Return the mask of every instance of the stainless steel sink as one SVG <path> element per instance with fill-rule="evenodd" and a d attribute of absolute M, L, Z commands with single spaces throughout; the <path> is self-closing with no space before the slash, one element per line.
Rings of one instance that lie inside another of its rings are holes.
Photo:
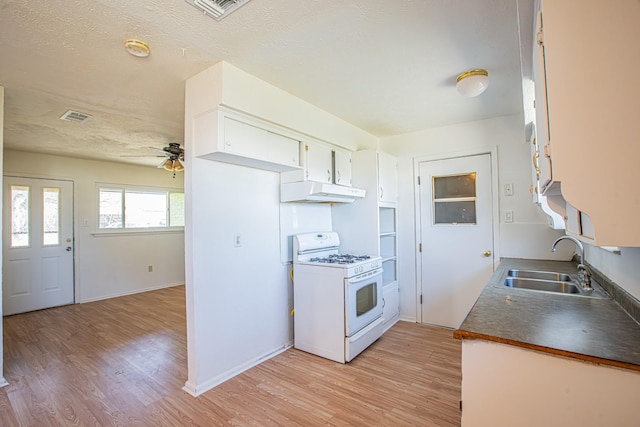
<path fill-rule="evenodd" d="M 507 276 L 502 284 L 507 287 L 530 291 L 550 293 L 593 298 L 606 299 L 610 298 L 607 293 L 603 291 L 599 285 L 592 282 L 594 290 L 584 290 L 569 274 L 550 272 L 522 270 L 515 270 L 509 270 Z M 527 276 L 556 278 L 568 280 L 548 280 L 537 278 L 528 277 Z"/>
<path fill-rule="evenodd" d="M 567 294 L 582 294 L 576 284 L 565 281 L 556 281 L 535 279 L 518 277 L 507 277 L 505 280 L 504 285 L 509 287 L 539 291 Z"/>
<path fill-rule="evenodd" d="M 526 278 L 545 280 L 549 280 L 563 282 L 569 282 L 573 281 L 571 276 L 568 274 L 555 272 L 545 271 L 522 270 L 518 269 L 512 269 L 508 270 L 508 277 Z"/>

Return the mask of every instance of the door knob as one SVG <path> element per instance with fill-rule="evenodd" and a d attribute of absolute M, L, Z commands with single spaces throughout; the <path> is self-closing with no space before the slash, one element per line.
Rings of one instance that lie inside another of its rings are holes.
<path fill-rule="evenodd" d="M 73 247 L 69 246 L 64 249 L 68 252 L 72 250 L 72 248 Z"/>
<path fill-rule="evenodd" d="M 490 250 L 486 250 L 483 252 L 483 256 L 485 257 L 489 257 L 491 256 L 491 252 Z"/>

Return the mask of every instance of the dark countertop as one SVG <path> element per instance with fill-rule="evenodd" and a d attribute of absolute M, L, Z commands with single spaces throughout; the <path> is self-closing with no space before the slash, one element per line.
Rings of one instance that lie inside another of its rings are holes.
<path fill-rule="evenodd" d="M 592 362 L 640 371 L 640 326 L 614 299 L 600 299 L 558 294 L 544 293 L 501 286 L 510 268 L 576 273 L 576 265 L 572 262 L 514 259 L 503 259 L 468 315 L 458 329 L 453 332 L 457 339 L 481 339 L 503 343 Z"/>

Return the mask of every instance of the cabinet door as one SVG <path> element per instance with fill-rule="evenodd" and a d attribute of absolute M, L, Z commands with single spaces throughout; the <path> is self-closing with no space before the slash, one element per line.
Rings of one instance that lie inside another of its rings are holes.
<path fill-rule="evenodd" d="M 255 159 L 266 162 L 291 166 L 299 166 L 299 142 L 296 140 L 226 117 L 224 118 L 224 151 L 229 153 L 248 158 Z"/>
<path fill-rule="evenodd" d="M 305 146 L 306 172 L 306 179 L 310 181 L 315 181 L 319 182 L 332 183 L 332 150 L 328 147 L 318 144 L 310 143 L 306 143 Z"/>
<path fill-rule="evenodd" d="M 397 202 L 397 159 L 389 154 L 382 152 L 378 152 L 378 182 L 379 186 L 378 191 L 378 200 L 384 202 Z"/>
<path fill-rule="evenodd" d="M 383 319 L 385 326 L 385 330 L 398 320 L 399 316 L 399 287 L 397 282 L 384 287 L 383 290 Z"/>
<path fill-rule="evenodd" d="M 352 156 L 351 152 L 339 150 L 335 150 L 333 154 L 334 154 L 334 183 L 339 185 L 350 186 L 352 185 L 351 178 L 351 164 Z"/>
<path fill-rule="evenodd" d="M 548 108 L 545 57 L 545 53 L 543 31 L 543 19 L 542 10 L 537 10 L 536 35 L 534 42 L 532 64 L 533 62 L 533 75 L 535 83 L 535 105 L 536 127 L 536 135 L 539 154 L 536 163 L 539 170 L 539 186 L 542 193 L 553 180 L 551 165 L 551 147 L 550 145 L 551 137 Z"/>

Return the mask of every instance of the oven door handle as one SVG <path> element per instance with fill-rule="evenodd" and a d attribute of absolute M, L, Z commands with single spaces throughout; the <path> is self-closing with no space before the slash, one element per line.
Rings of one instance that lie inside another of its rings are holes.
<path fill-rule="evenodd" d="M 349 286 L 365 281 L 377 275 L 382 274 L 383 270 L 382 268 L 378 268 L 378 269 L 372 271 L 364 274 L 365 275 L 360 276 L 356 276 L 352 279 L 348 279 L 347 284 Z"/>

